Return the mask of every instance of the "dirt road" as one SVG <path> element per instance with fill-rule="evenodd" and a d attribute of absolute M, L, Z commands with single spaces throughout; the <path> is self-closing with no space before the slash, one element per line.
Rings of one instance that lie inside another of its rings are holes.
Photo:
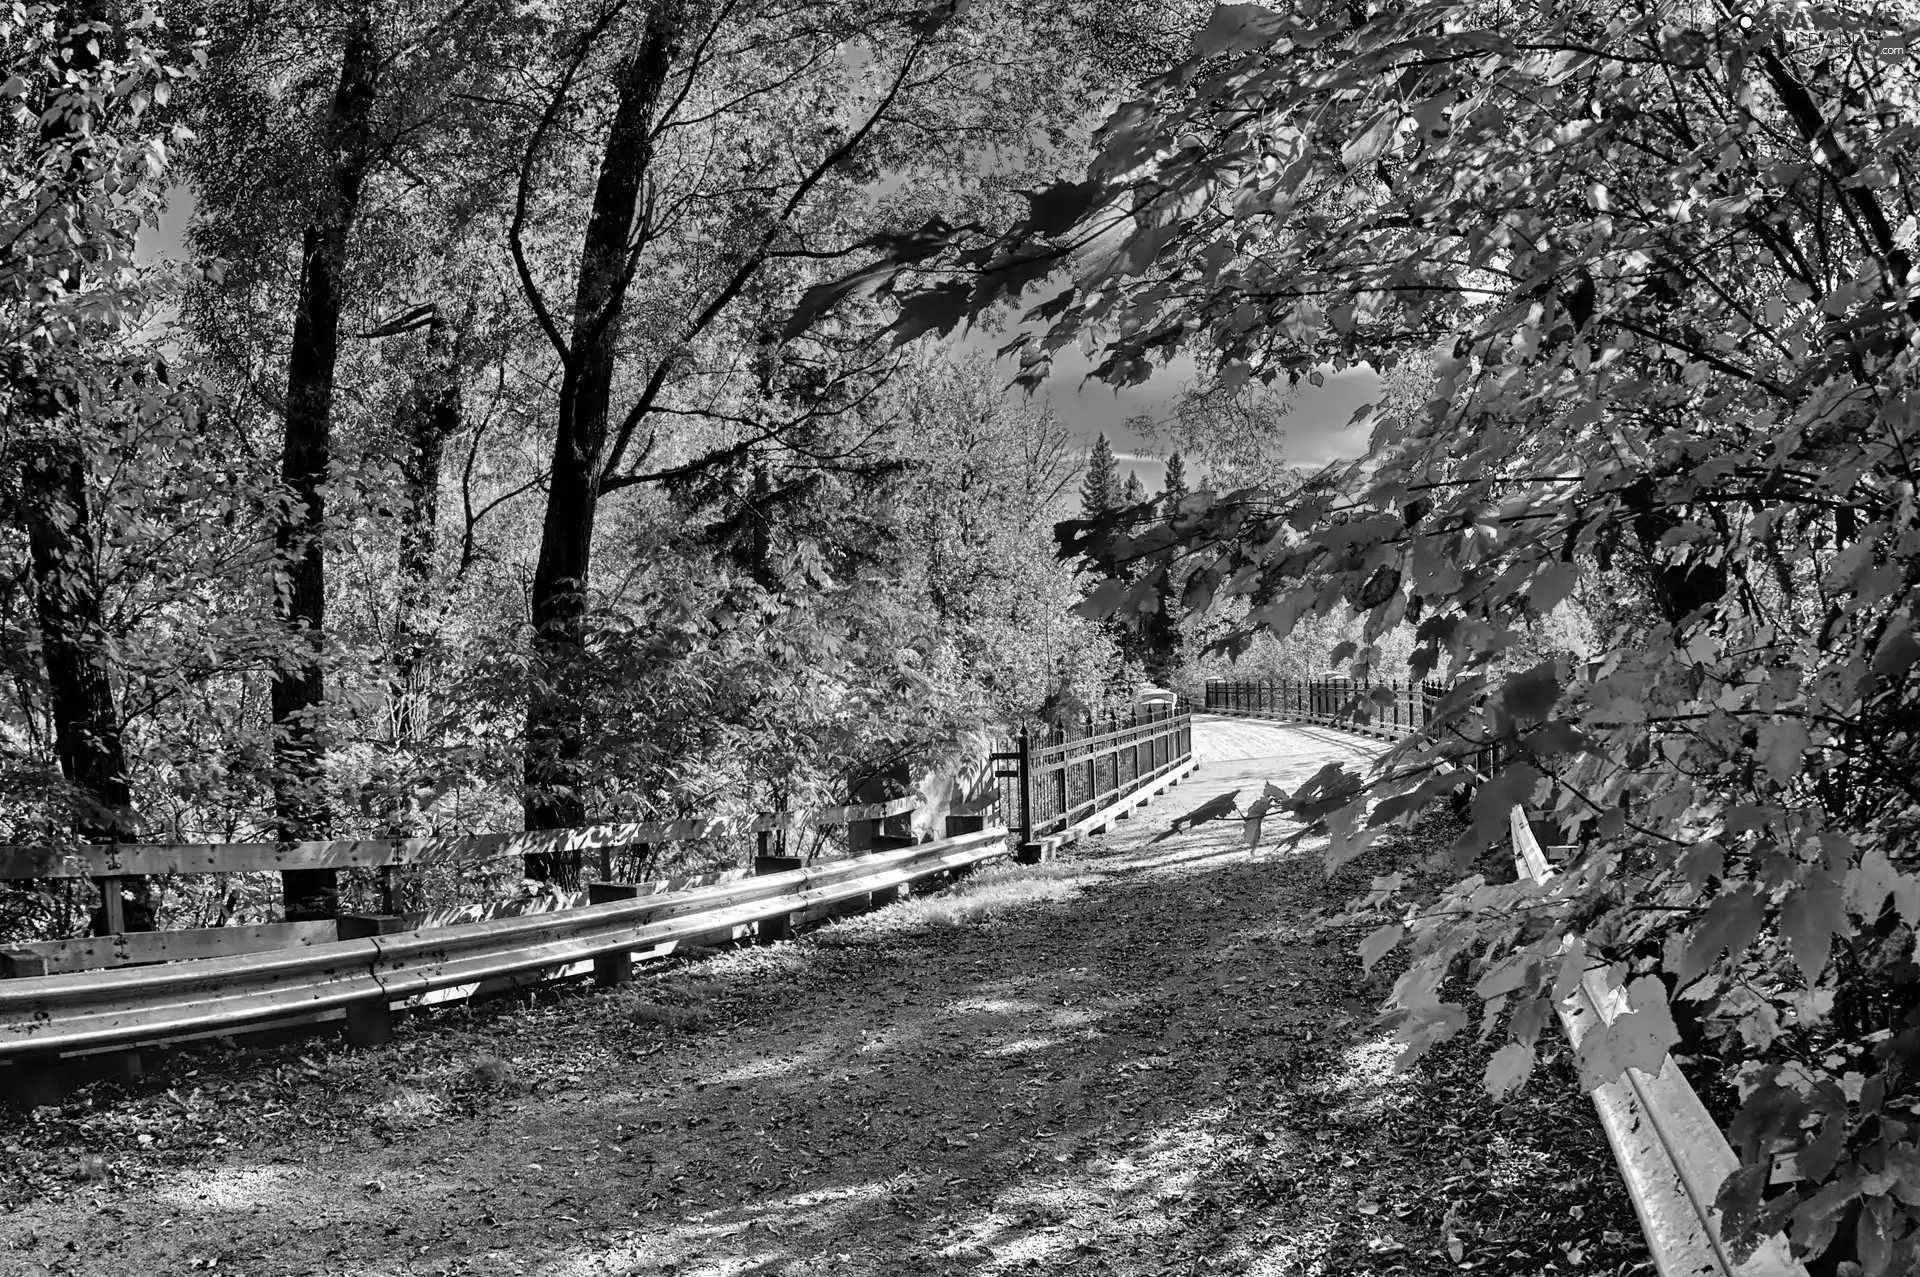
<path fill-rule="evenodd" d="M 1488 1046 L 1449 1043 L 1405 1076 L 1390 1072 L 1393 1049 L 1368 1023 L 1383 977 L 1363 985 L 1348 935 L 1315 928 L 1314 911 L 1351 895 L 1360 878 L 1327 882 L 1313 857 L 1246 852 L 1237 819 L 1165 836 L 1173 819 L 1226 792 L 1295 783 L 1333 756 L 1369 748 L 1331 733 L 1209 719 L 1195 732 L 1203 769 L 1156 804 L 1039 872 L 983 871 L 966 888 L 831 926 L 788 946 L 729 953 L 640 977 L 628 991 L 542 993 L 536 1001 L 414 1018 L 389 1048 L 354 1052 L 337 1043 L 218 1055 L 115 1092 L 100 1086 L 0 1139 L 0 1272 L 112 1274 L 675 1274 L 1201 1274 L 1621 1273 L 1651 1269 L 1591 1110 L 1564 1062 L 1542 1069 L 1517 1100 L 1496 1109 L 1477 1089 Z"/>

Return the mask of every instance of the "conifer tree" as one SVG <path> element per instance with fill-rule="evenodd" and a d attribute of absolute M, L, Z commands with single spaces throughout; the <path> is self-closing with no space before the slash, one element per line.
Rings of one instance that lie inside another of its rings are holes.
<path fill-rule="evenodd" d="M 1122 488 L 1120 504 L 1127 506 L 1135 506 L 1143 504 L 1149 499 L 1146 490 L 1136 472 L 1130 470 Z"/>
<path fill-rule="evenodd" d="M 1180 452 L 1175 451 L 1168 458 L 1162 496 L 1166 513 L 1171 516 L 1180 502 L 1189 492 L 1183 457 Z"/>
<path fill-rule="evenodd" d="M 1090 518 L 1115 508 L 1119 500 L 1119 485 L 1113 451 L 1105 435 L 1100 433 L 1089 455 L 1081 492 L 1083 515 Z"/>

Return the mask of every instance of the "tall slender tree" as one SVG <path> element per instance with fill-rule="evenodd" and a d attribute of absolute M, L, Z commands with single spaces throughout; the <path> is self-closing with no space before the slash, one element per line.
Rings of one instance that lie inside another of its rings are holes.
<path fill-rule="evenodd" d="M 0 69 L 0 103 L 19 96 L 25 107 L 0 124 L 0 145 L 13 181 L 0 201 L 0 299 L 1 401 L 12 520 L 22 526 L 57 759 L 68 789 L 74 837 L 105 843 L 133 837 L 135 823 L 124 742 L 124 722 L 109 669 L 112 650 L 104 621 L 92 459 L 115 420 L 161 389 L 150 366 L 120 356 L 143 308 L 144 286 L 131 265 L 140 219 L 159 199 L 152 122 L 139 119 L 149 102 L 167 98 L 167 78 L 141 30 L 112 23 L 107 4 L 19 6 L 0 26 L 8 53 Z M 136 931 L 152 926 L 147 882 L 125 878 L 125 926 Z M 95 926 L 109 916 L 104 899 Z"/>
<path fill-rule="evenodd" d="M 1081 507 L 1085 516 L 1091 518 L 1115 508 L 1121 498 L 1115 458 L 1110 444 L 1103 431 L 1098 436 L 1088 456 L 1081 488 Z"/>
<path fill-rule="evenodd" d="M 331 826 L 323 793 L 326 689 L 324 672 L 326 485 L 332 457 L 332 420 L 348 243 L 374 154 L 372 120 L 382 59 L 370 11 L 364 4 L 351 13 L 343 38 L 338 84 L 321 135 L 326 173 L 323 194 L 303 232 L 300 284 L 289 355 L 281 474 L 289 502 L 274 539 L 284 563 L 284 582 L 276 584 L 276 613 L 298 637 L 299 662 L 278 672 L 272 683 L 271 706 L 275 732 L 276 810 L 283 839 L 325 837 Z M 330 917 L 339 909 L 336 870 L 286 870 L 281 877 L 288 920 Z"/>
<path fill-rule="evenodd" d="M 1162 494 L 1165 510 L 1169 518 L 1175 513 L 1180 502 L 1190 491 L 1183 455 L 1176 449 L 1170 455 L 1167 462 Z"/>

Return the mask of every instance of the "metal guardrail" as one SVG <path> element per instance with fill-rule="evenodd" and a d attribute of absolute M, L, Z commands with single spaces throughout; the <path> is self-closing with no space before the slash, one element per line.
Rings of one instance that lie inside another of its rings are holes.
<path fill-rule="evenodd" d="M 1622 1077 L 1590 1093 L 1661 1277 L 1807 1277 L 1807 1271 L 1779 1235 L 1767 1238 L 1744 1262 L 1736 1261 L 1724 1240 L 1714 1202 L 1720 1186 L 1739 1164 L 1731 1146 L 1670 1054 L 1654 1074 L 1630 1067 Z M 1373 698 L 1375 706 L 1401 705 L 1385 718 L 1356 719 L 1354 709 L 1373 689 L 1350 681 L 1235 683 L 1215 679 L 1207 685 L 1207 710 L 1227 715 L 1308 723 L 1392 741 L 1421 729 L 1431 718 L 1440 690 L 1432 685 L 1388 685 L 1388 697 Z M 1595 1024 L 1610 1024 L 1622 1011 L 1620 990 L 1610 988 L 1600 970 L 1585 973 L 1576 992 L 1556 1009 L 1567 1037 L 1576 1050 Z M 1517 873 L 1544 884 L 1554 872 L 1521 807 L 1510 813 L 1510 832 Z"/>
<path fill-rule="evenodd" d="M 1633 1202 L 1656 1265 L 1663 1277 L 1806 1277 L 1806 1268 L 1792 1257 L 1786 1241 L 1777 1236 L 1768 1239 L 1743 1263 L 1736 1262 L 1722 1239 L 1719 1214 L 1712 1205 L 1721 1184 L 1739 1165 L 1731 1146 L 1669 1054 L 1654 1075 L 1630 1067 L 1620 1079 L 1594 1089 L 1592 1097 Z M 1601 971 L 1588 970 L 1575 993 L 1557 1008 L 1566 1035 L 1576 1050 L 1596 1023 L 1610 1024 L 1621 1011 L 1619 991 L 1609 987 Z M 1521 807 L 1513 808 L 1509 817 L 1516 871 L 1545 884 L 1554 872 Z"/>
<path fill-rule="evenodd" d="M 384 1022 L 390 1003 L 439 989 L 645 949 L 879 892 L 1008 854 L 1007 829 L 991 828 L 959 837 L 689 890 L 555 912 L 312 945 L 301 949 L 172 963 L 157 966 L 22 978 L 0 982 L 0 1058 L 38 1056 L 146 1041 L 346 1007 L 352 1034 L 356 1011 Z"/>

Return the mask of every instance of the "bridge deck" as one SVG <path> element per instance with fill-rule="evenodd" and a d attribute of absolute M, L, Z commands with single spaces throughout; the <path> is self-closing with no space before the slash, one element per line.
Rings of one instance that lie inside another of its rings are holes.
<path fill-rule="evenodd" d="M 1195 729 L 1203 769 L 1153 806 L 1034 874 L 982 873 L 967 890 L 844 922 L 794 946 L 726 954 L 612 994 L 569 991 L 528 1005 L 423 1016 L 386 1048 L 358 1053 L 331 1045 L 205 1058 L 196 1072 L 135 1081 L 117 1103 L 44 1110 L 8 1144 L 14 1209 L 0 1218 L 0 1249 L 34 1272 L 231 1272 L 246 1274 L 888 1274 L 902 1273 L 1253 1274 L 1624 1271 L 1646 1255 L 1593 1115 L 1563 1066 L 1497 1114 L 1476 1092 L 1485 1048 L 1450 1045 L 1405 1077 L 1387 1071 L 1393 1049 L 1371 1030 L 1350 936 L 1311 933 L 1312 911 L 1352 893 L 1363 872 L 1328 885 L 1311 855 L 1248 854 L 1237 818 L 1184 827 L 1192 812 L 1378 748 L 1334 733 L 1206 718 Z M 706 1020 L 663 1030 L 664 1007 Z"/>

